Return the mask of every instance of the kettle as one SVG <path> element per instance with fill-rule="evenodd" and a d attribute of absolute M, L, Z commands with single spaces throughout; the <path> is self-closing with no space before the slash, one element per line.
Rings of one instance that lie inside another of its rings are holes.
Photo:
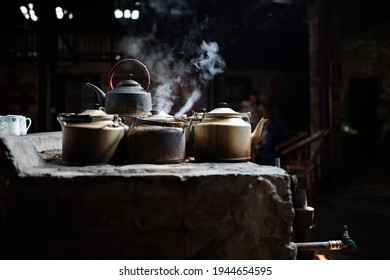
<path fill-rule="evenodd" d="M 250 118 L 250 113 L 240 113 L 235 111 L 230 108 L 226 107 L 226 103 L 221 103 L 218 107 L 211 111 L 204 114 L 203 120 L 194 125 L 194 156 L 196 161 L 201 162 L 234 162 L 251 160 L 251 156 L 253 146 L 258 140 L 262 132 L 264 124 L 267 122 L 267 119 L 262 118 L 257 124 L 252 133 L 250 123 L 246 120 Z"/>
<path fill-rule="evenodd" d="M 147 163 L 151 164 L 174 163 L 184 162 L 185 158 L 186 143 L 185 132 L 187 125 L 185 121 L 178 121 L 172 116 L 164 112 L 158 111 L 152 111 L 152 115 L 145 117 L 136 117 L 134 123 L 126 133 L 127 141 L 127 159 L 129 163 Z"/>
<path fill-rule="evenodd" d="M 110 115 L 99 109 L 88 109 L 78 114 L 72 113 L 61 113 L 56 117 L 61 126 L 62 132 L 62 158 L 65 165 L 74 165 L 78 166 L 102 164 L 118 164 L 124 161 L 123 155 L 125 150 L 125 134 L 129 127 L 122 122 L 118 115 Z"/>
<path fill-rule="evenodd" d="M 117 114 L 127 121 L 132 119 L 133 117 L 150 115 L 150 111 L 152 110 L 152 100 L 150 92 L 147 91 L 150 84 L 150 75 L 146 66 L 141 62 L 135 59 L 129 58 L 118 61 L 111 70 L 109 75 L 108 82 L 110 89 L 106 94 L 100 88 L 95 85 L 87 82 L 86 85 L 94 90 L 98 96 L 99 104 L 103 107 L 108 114 Z M 120 81 L 114 88 L 113 83 L 113 78 L 116 70 L 123 64 L 129 62 L 135 64 L 142 70 L 144 77 L 137 79 L 141 82 L 132 79 L 133 75 L 132 73 L 127 75 L 127 79 Z"/>

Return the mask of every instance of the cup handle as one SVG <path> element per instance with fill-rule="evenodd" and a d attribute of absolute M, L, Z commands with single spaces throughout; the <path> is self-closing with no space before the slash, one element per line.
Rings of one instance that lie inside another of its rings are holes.
<path fill-rule="evenodd" d="M 27 117 L 26 118 L 26 133 L 30 127 L 32 123 L 32 122 L 31 118 Z"/>

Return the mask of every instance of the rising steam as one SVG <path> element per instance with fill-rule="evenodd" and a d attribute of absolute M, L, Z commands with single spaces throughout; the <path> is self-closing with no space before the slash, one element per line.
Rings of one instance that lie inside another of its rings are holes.
<path fill-rule="evenodd" d="M 199 100 L 201 96 L 201 92 L 200 89 L 196 88 L 194 88 L 190 97 L 186 102 L 184 106 L 179 110 L 176 115 L 180 116 L 181 115 L 185 114 L 186 112 L 190 111 L 195 102 Z"/>
<path fill-rule="evenodd" d="M 183 79 L 180 78 L 184 75 L 188 75 L 195 72 L 197 73 L 196 81 L 192 81 L 193 91 L 183 107 L 179 111 L 177 114 L 180 115 L 190 111 L 195 102 L 197 102 L 201 97 L 201 92 L 200 85 L 207 85 L 210 80 L 216 75 L 223 72 L 225 69 L 225 62 L 222 57 L 218 54 L 219 50 L 217 42 L 208 42 L 203 41 L 196 51 L 198 56 L 191 59 L 190 63 L 187 64 L 182 61 L 174 61 L 172 65 L 173 65 L 169 72 L 165 72 L 167 68 L 162 69 L 165 73 L 160 81 L 162 82 L 157 87 L 153 99 L 156 109 L 165 111 L 166 112 L 170 112 L 175 100 L 175 89 L 179 86 L 183 86 Z M 160 60 L 159 64 L 164 62 Z"/>
<path fill-rule="evenodd" d="M 222 73 L 225 69 L 225 62 L 219 54 L 218 55 L 219 49 L 218 44 L 215 42 L 206 43 L 208 42 L 203 41 L 198 52 L 199 56 L 192 59 L 191 63 L 197 70 L 199 74 L 199 77 L 203 83 L 207 83 L 210 80 L 217 74 Z"/>
<path fill-rule="evenodd" d="M 184 105 L 177 114 L 183 114 L 191 110 L 192 106 L 200 99 L 202 94 L 201 88 L 205 86 L 216 75 L 225 71 L 225 61 L 219 54 L 219 48 L 217 42 L 213 41 L 209 42 L 202 40 L 200 44 L 195 44 L 195 36 L 201 36 L 201 31 L 205 29 L 206 20 L 185 33 L 187 37 L 183 36 L 175 41 L 176 46 L 170 46 L 166 43 L 162 43 L 156 38 L 155 34 L 159 26 L 155 26 L 148 36 L 138 37 L 132 36 L 123 42 L 129 55 L 141 61 L 148 67 L 155 85 L 150 89 L 153 97 L 153 103 L 154 109 L 170 113 L 177 98 L 178 89 L 182 87 L 191 88 L 192 92 L 189 96 Z M 177 16 L 190 13 L 190 9 L 184 4 L 178 6 L 176 1 L 156 1 L 152 0 L 149 5 L 155 10 L 156 14 L 177 15 Z M 178 53 L 185 54 L 179 58 Z"/>

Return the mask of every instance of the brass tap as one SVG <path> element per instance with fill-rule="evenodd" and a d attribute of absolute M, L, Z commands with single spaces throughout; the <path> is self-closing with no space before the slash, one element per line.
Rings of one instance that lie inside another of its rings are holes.
<path fill-rule="evenodd" d="M 300 250 L 311 250 L 323 248 L 331 250 L 351 249 L 349 250 L 353 251 L 356 250 L 357 247 L 355 243 L 349 236 L 348 229 L 347 225 L 343 225 L 343 234 L 341 240 L 334 240 L 315 242 L 309 242 L 295 243 L 299 251 Z"/>
<path fill-rule="evenodd" d="M 343 228 L 343 235 L 341 241 L 342 239 L 342 249 L 351 249 L 349 250 L 353 251 L 357 249 L 357 247 L 354 241 L 350 238 L 348 230 L 348 226 L 346 225 L 344 225 Z"/>

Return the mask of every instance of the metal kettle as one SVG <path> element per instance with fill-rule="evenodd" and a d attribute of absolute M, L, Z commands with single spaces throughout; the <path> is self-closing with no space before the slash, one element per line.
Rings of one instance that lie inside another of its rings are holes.
<path fill-rule="evenodd" d="M 226 107 L 226 102 L 213 110 L 205 114 L 203 120 L 194 125 L 194 156 L 196 161 L 201 162 L 223 162 L 246 161 L 251 159 L 252 145 L 257 142 L 262 132 L 263 127 L 267 119 L 262 118 L 257 124 L 255 129 L 251 132 L 251 124 L 243 119 L 250 119 L 250 113 L 240 113 Z"/>
<path fill-rule="evenodd" d="M 146 66 L 141 62 L 135 59 L 129 58 L 118 61 L 111 70 L 109 75 L 108 82 L 110 89 L 106 94 L 100 88 L 95 85 L 87 82 L 86 85 L 94 90 L 98 96 L 99 104 L 104 107 L 106 112 L 109 114 L 117 114 L 124 118 L 128 117 L 145 116 L 150 115 L 152 108 L 152 102 L 151 93 L 147 91 L 150 84 L 150 75 Z M 116 70 L 123 64 L 128 62 L 135 64 L 142 70 L 143 76 L 137 80 L 132 79 L 133 75 L 132 73 L 128 74 L 127 79 L 120 81 L 114 88 L 113 83 L 113 78 Z"/>
<path fill-rule="evenodd" d="M 185 130 L 187 126 L 186 122 L 176 120 L 173 116 L 169 115 L 164 112 L 152 111 L 152 115 L 145 117 L 139 117 L 135 118 L 135 121 L 126 133 L 127 141 L 127 159 L 129 163 L 146 163 L 153 164 L 174 163 L 183 162 L 185 159 L 185 144 L 186 146 Z"/>
<path fill-rule="evenodd" d="M 61 126 L 62 132 L 62 158 L 65 165 L 75 165 L 80 166 L 102 164 L 118 164 L 124 162 L 125 137 L 125 133 L 129 128 L 127 125 L 123 124 L 118 115 L 110 115 L 101 110 L 89 109 L 79 114 L 71 113 L 61 113 L 56 117 Z"/>

